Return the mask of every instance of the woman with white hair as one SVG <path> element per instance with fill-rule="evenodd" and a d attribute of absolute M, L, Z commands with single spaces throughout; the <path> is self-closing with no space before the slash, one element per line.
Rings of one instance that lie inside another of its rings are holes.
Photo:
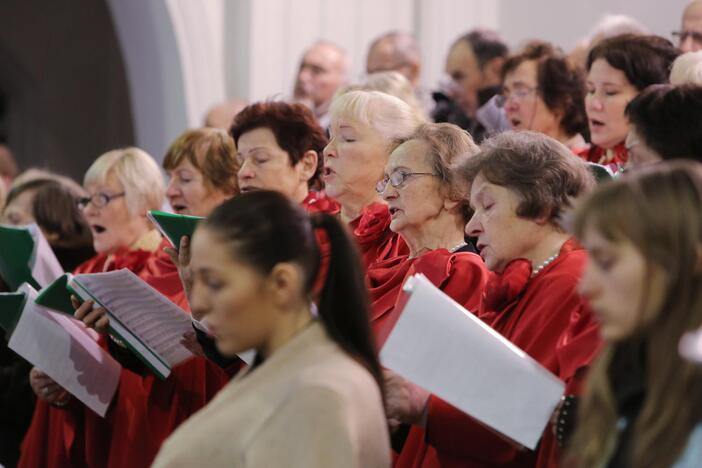
<path fill-rule="evenodd" d="M 354 90 L 337 95 L 330 106 L 331 119 L 329 144 L 324 149 L 324 167 L 323 178 L 327 194 L 341 203 L 340 220 L 349 225 L 359 246 L 365 267 L 377 260 L 408 252 L 403 241 L 389 229 L 391 219 L 387 206 L 375 189 L 377 182 L 383 178 L 383 171 L 390 154 L 399 141 L 410 136 L 423 122 L 422 118 L 407 104 L 398 98 L 381 92 Z"/>
<path fill-rule="evenodd" d="M 204 405 L 228 381 L 225 373 L 202 358 L 192 359 L 175 368 L 168 379 L 161 381 L 137 365 L 135 358 L 103 334 L 101 341 L 123 365 L 118 391 L 105 418 L 101 418 L 79 402 L 39 370 L 33 368 L 29 381 L 38 398 L 31 426 L 23 444 L 19 466 L 101 466 L 118 467 L 149 466 L 161 443 L 179 424 Z M 175 267 L 163 251 L 165 242 L 157 231 L 153 229 L 146 216 L 147 211 L 160 208 L 164 197 L 163 177 L 157 164 L 148 154 L 136 147 L 106 152 L 94 162 L 85 175 L 84 184 L 87 196 L 77 201 L 93 234 L 93 243 L 97 255 L 76 268 L 75 273 L 95 273 L 127 268 L 170 298 L 181 292 L 180 281 Z M 94 324 L 98 316 L 97 328 L 106 327 L 107 321 L 103 309 L 92 309 L 92 301 L 87 301 L 75 313 L 88 324 Z"/>
<path fill-rule="evenodd" d="M 677 57 L 672 64 L 669 80 L 672 85 L 678 86 L 688 83 L 698 85 L 702 85 L 702 50 L 698 51 L 685 53 Z"/>

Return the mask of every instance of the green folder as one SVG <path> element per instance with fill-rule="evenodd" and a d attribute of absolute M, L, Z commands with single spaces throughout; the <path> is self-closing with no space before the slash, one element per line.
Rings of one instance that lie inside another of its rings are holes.
<path fill-rule="evenodd" d="M 0 273 L 7 284 L 12 290 L 17 290 L 22 283 L 27 282 L 36 289 L 40 289 L 39 285 L 33 277 L 30 265 L 34 249 L 34 241 L 30 232 L 28 229 L 4 225 L 0 225 Z"/>
<path fill-rule="evenodd" d="M 595 178 L 598 184 L 602 183 L 609 180 L 613 180 L 614 176 L 610 169 L 605 166 L 595 163 L 588 163 L 589 169 L 592 174 Z"/>
<path fill-rule="evenodd" d="M 6 338 L 8 341 L 20 318 L 26 302 L 26 294 L 23 292 L 14 292 L 12 293 L 0 293 L 0 328 L 4 329 Z"/>
<path fill-rule="evenodd" d="M 35 303 L 44 307 L 73 316 L 75 310 L 70 299 L 72 295 L 80 300 L 80 297 L 68 284 L 72 277 L 71 273 L 66 273 L 41 290 L 35 300 Z"/>
<path fill-rule="evenodd" d="M 147 213 L 148 218 L 152 221 L 155 226 L 170 242 L 173 246 L 177 249 L 183 236 L 192 237 L 193 234 L 199 222 L 204 218 L 200 217 L 175 214 L 161 211 L 152 210 Z"/>

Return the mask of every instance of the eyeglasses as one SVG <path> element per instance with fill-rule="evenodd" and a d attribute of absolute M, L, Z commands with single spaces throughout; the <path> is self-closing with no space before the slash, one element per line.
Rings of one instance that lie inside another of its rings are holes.
<path fill-rule="evenodd" d="M 673 31 L 672 36 L 679 40 L 680 43 L 684 42 L 689 36 L 693 41 L 697 43 L 702 43 L 702 32 L 692 31 Z"/>
<path fill-rule="evenodd" d="M 497 95 L 495 103 L 498 107 L 502 107 L 506 105 L 507 101 L 511 99 L 518 100 L 522 100 L 528 97 L 538 90 L 538 87 L 534 87 L 520 86 L 511 91 L 504 91 L 499 95 Z"/>
<path fill-rule="evenodd" d="M 77 204 L 78 208 L 82 210 L 86 208 L 90 202 L 96 208 L 102 208 L 106 206 L 109 202 L 116 198 L 120 197 L 125 196 L 125 192 L 117 194 L 113 195 L 109 195 L 104 193 L 97 193 L 92 195 L 88 197 L 81 197 L 77 199 Z"/>
<path fill-rule="evenodd" d="M 439 177 L 438 174 L 423 172 L 416 172 L 396 171 L 391 174 L 378 181 L 375 188 L 378 193 L 382 194 L 385 190 L 389 182 L 392 187 L 397 188 L 401 187 L 408 179 L 414 176 L 432 176 Z"/>

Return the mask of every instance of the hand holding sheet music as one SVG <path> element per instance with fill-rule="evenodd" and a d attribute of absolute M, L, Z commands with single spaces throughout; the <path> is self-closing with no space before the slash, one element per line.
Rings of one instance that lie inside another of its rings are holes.
<path fill-rule="evenodd" d="M 97 334 L 78 321 L 64 314 L 50 311 L 34 303 L 37 293 L 31 286 L 25 284 L 20 289 L 27 297 L 20 317 L 10 338 L 8 347 L 45 373 L 54 381 L 98 414 L 104 416 L 115 393 L 119 380 L 121 367 L 97 342 Z"/>
<path fill-rule="evenodd" d="M 405 285 L 405 290 L 410 296 L 398 321 L 383 347 L 380 356 L 383 365 L 429 391 L 488 426 L 531 450 L 535 448 L 548 421 L 564 390 L 564 384 L 540 364 L 489 327 L 442 292 L 422 275 L 413 275 Z"/>
<path fill-rule="evenodd" d="M 75 275 L 68 284 L 85 300 L 95 300 L 96 304 L 106 309 L 110 320 L 110 329 L 148 366 L 161 378 L 167 377 L 172 367 L 193 356 L 192 352 L 182 345 L 182 337 L 192 330 L 191 320 L 187 314 L 164 296 L 147 284 L 131 271 L 124 269 L 105 273 Z"/>

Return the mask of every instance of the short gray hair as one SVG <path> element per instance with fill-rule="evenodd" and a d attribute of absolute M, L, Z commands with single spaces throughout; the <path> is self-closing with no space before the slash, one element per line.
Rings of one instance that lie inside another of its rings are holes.
<path fill-rule="evenodd" d="M 683 54 L 676 58 L 672 65 L 669 79 L 671 84 L 677 86 L 687 83 L 702 85 L 702 50 L 700 51 L 688 52 Z"/>
<path fill-rule="evenodd" d="M 144 151 L 134 146 L 121 149 L 113 150 L 106 153 L 97 158 L 87 171 L 84 178 L 84 186 L 105 183 L 109 176 L 114 175 L 123 187 L 128 208 L 132 214 L 137 215 L 149 210 L 159 210 L 163 203 L 165 194 L 164 179 L 159 167 L 152 157 Z"/>

